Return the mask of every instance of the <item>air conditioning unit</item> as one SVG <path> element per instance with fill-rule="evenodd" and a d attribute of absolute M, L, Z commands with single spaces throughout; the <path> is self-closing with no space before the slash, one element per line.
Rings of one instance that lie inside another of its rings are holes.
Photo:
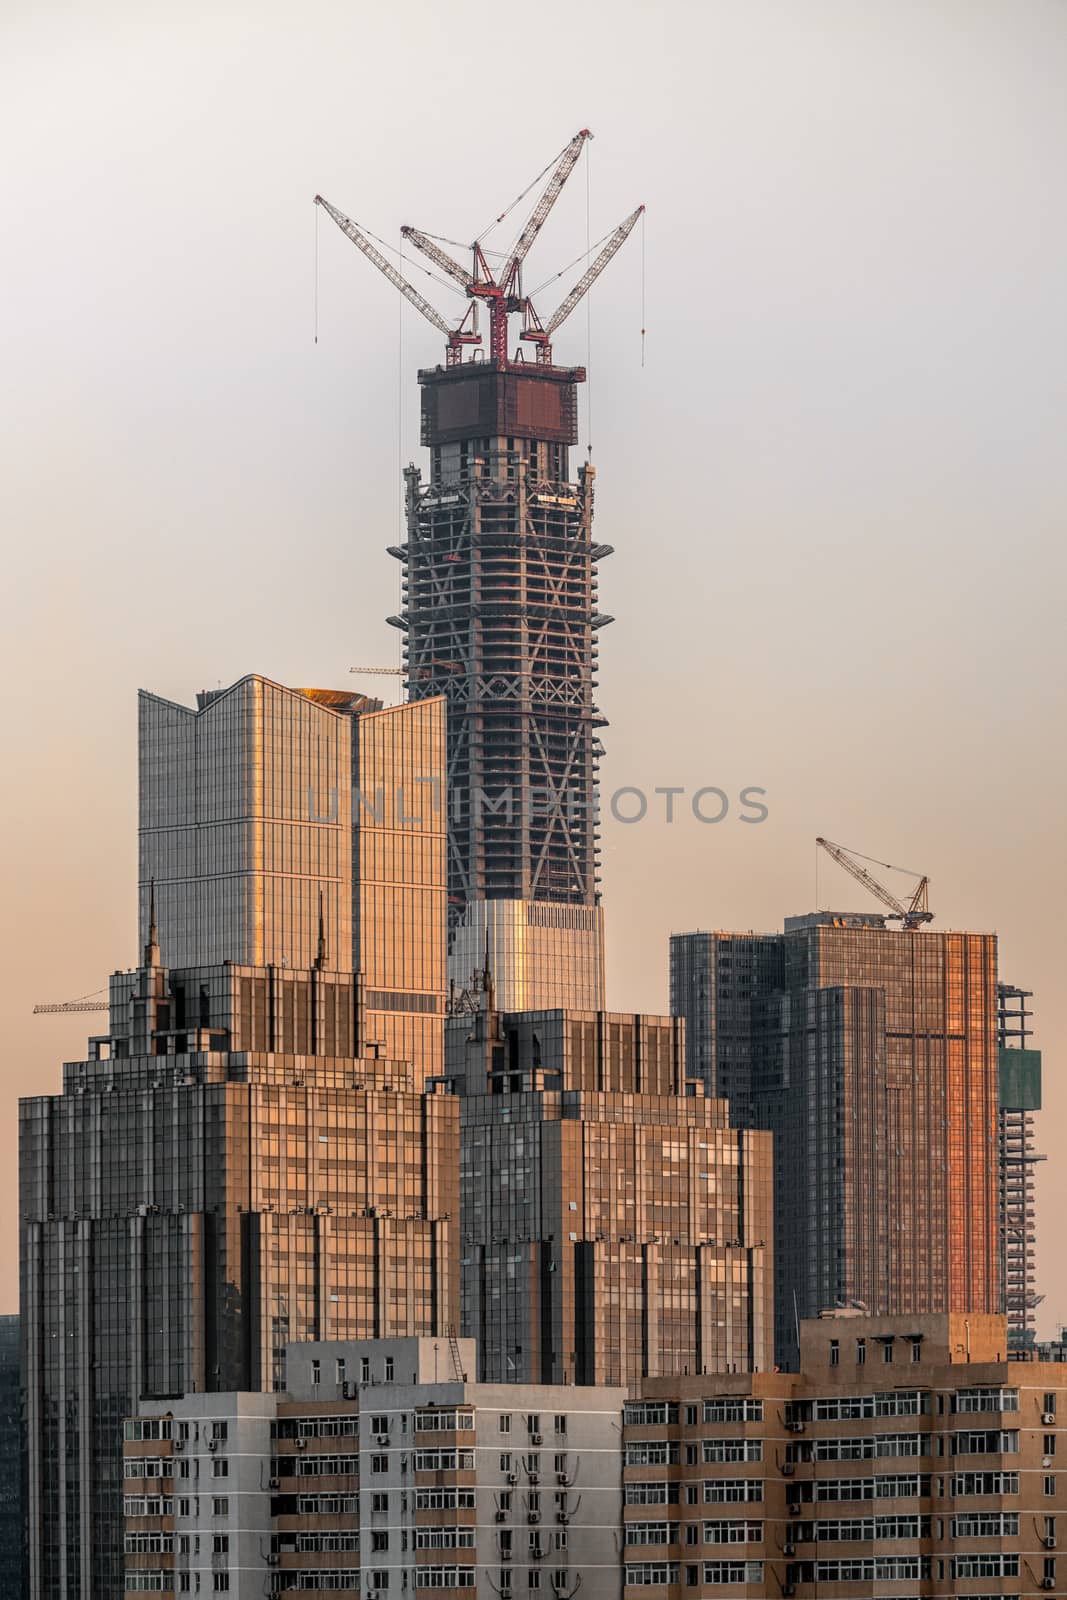
<path fill-rule="evenodd" d="M 1053 1590 L 1056 1586 L 1056 1580 L 1052 1577 L 1045 1577 L 1042 1581 L 1042 1588 L 1046 1590 Z"/>
<path fill-rule="evenodd" d="M 207 1447 L 209 1451 L 213 1452 L 217 1450 L 218 1446 L 218 1441 L 214 1439 L 207 1440 Z"/>
<path fill-rule="evenodd" d="M 180 1452 L 184 1450 L 185 1446 L 185 1442 L 179 1438 L 173 1441 L 172 1448 L 174 1452 Z"/>
<path fill-rule="evenodd" d="M 527 1514 L 527 1521 L 529 1525 L 535 1525 L 540 1523 L 541 1518 L 539 1512 L 534 1511 Z"/>
<path fill-rule="evenodd" d="M 793 1476 L 795 1471 L 795 1465 L 791 1462 L 784 1462 L 781 1466 L 781 1472 L 783 1476 L 788 1477 Z"/>
<path fill-rule="evenodd" d="M 556 1474 L 556 1480 L 559 1485 L 564 1486 L 568 1485 L 568 1474 L 561 1472 Z"/>
<path fill-rule="evenodd" d="M 557 1523 L 564 1525 L 569 1524 L 570 1518 L 568 1513 L 561 1511 L 557 1513 Z"/>
<path fill-rule="evenodd" d="M 381 1446 L 388 1446 L 390 1439 L 390 1435 L 387 1433 L 374 1434 L 374 1442 Z"/>
<path fill-rule="evenodd" d="M 303 1450 L 307 1448 L 307 1440 L 302 1438 L 296 1440 L 296 1448 L 299 1450 Z"/>
<path fill-rule="evenodd" d="M 275 1554 L 269 1554 L 266 1559 L 268 1567 L 269 1566 L 275 1567 L 279 1565 L 279 1557 Z"/>
<path fill-rule="evenodd" d="M 513 1558 L 512 1550 L 508 1549 L 506 1550 L 501 1550 L 499 1554 L 499 1559 L 503 1562 L 511 1561 Z"/>
<path fill-rule="evenodd" d="M 532 1471 L 528 1473 L 528 1481 L 532 1484 L 538 1484 L 540 1481 L 540 1473 L 537 1471 Z"/>
<path fill-rule="evenodd" d="M 273 1476 L 269 1481 L 268 1488 L 272 1490 L 277 1490 L 280 1485 L 280 1480 Z"/>
<path fill-rule="evenodd" d="M 1056 1419 L 1055 1413 L 1046 1412 L 1041 1415 L 1041 1421 L 1043 1425 L 1050 1426 L 1055 1425 Z"/>
<path fill-rule="evenodd" d="M 536 1446 L 540 1446 L 543 1441 L 542 1435 L 539 1433 L 531 1434 L 531 1443 Z"/>
<path fill-rule="evenodd" d="M 352 1398 L 356 1392 L 356 1388 L 354 1383 L 350 1381 L 343 1381 L 341 1385 L 342 1393 L 342 1398 Z"/>
<path fill-rule="evenodd" d="M 795 1553 L 795 1545 L 790 1542 L 786 1542 L 783 1547 L 783 1553 L 788 1557 L 792 1557 Z"/>
<path fill-rule="evenodd" d="M 513 1485 L 517 1483 L 517 1474 L 513 1472 L 506 1473 L 506 1482 Z"/>
<path fill-rule="evenodd" d="M 788 1430 L 794 1433 L 803 1433 L 805 1430 L 805 1422 L 797 1420 L 787 1424 Z"/>
<path fill-rule="evenodd" d="M 507 1513 L 502 1510 L 496 1510 L 494 1520 L 498 1523 L 504 1523 L 507 1519 Z"/>
<path fill-rule="evenodd" d="M 791 1600 L 791 1597 L 795 1595 L 796 1591 L 795 1585 L 791 1583 L 787 1583 L 782 1586 L 782 1593 L 786 1598 L 786 1600 Z"/>
<path fill-rule="evenodd" d="M 795 1517 L 800 1515 L 801 1511 L 801 1506 L 800 1502 L 790 1502 L 788 1506 L 788 1511 L 790 1515 Z"/>
<path fill-rule="evenodd" d="M 1044 1546 L 1048 1549 L 1055 1549 L 1057 1542 L 1055 1536 L 1049 1536 L 1044 1539 Z"/>

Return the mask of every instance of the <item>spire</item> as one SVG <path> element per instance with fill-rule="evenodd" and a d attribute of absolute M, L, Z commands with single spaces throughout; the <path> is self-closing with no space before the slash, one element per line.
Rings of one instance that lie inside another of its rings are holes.
<path fill-rule="evenodd" d="M 161 966 L 160 950 L 158 941 L 156 921 L 154 877 L 150 881 L 148 935 L 143 954 L 143 966 L 148 969 Z"/>
<path fill-rule="evenodd" d="M 327 951 L 324 920 L 323 901 L 323 893 L 320 887 L 319 895 L 317 954 L 315 960 L 315 968 L 320 971 L 325 968 Z"/>
<path fill-rule="evenodd" d="M 490 961 L 490 945 L 489 930 L 486 926 L 485 937 L 484 968 L 482 976 L 483 988 L 486 995 L 486 1011 L 492 1014 L 495 1010 L 495 993 Z"/>

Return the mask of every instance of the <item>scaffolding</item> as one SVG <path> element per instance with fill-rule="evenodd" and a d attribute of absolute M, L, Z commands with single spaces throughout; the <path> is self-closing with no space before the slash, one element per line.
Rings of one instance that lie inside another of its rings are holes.
<path fill-rule="evenodd" d="M 999 1063 L 998 1174 L 999 1223 L 1002 1294 L 1010 1349 L 1025 1349 L 1036 1339 L 1036 1309 L 1045 1296 L 1036 1293 L 1036 1240 L 1035 1165 L 1045 1159 L 1034 1147 L 1034 1114 L 1041 1106 L 1041 1053 L 1029 1047 L 1032 992 L 1007 984 L 997 984 L 997 1011 Z"/>

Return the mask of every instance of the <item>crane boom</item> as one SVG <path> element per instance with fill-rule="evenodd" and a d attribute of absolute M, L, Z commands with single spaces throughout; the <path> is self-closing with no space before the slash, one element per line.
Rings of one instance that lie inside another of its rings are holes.
<path fill-rule="evenodd" d="M 822 837 L 817 837 L 816 844 L 821 847 L 846 871 L 889 909 L 888 916 L 901 921 L 904 929 L 910 931 L 919 925 L 934 918 L 928 907 L 928 890 L 929 880 L 926 875 L 912 874 L 920 880 L 907 906 L 893 894 L 889 888 L 865 869 L 857 858 L 858 854 Z M 876 863 L 892 871 L 909 871 L 886 863 Z"/>
<path fill-rule="evenodd" d="M 406 225 L 401 228 L 401 235 L 409 240 L 431 260 L 466 290 L 471 282 L 471 274 L 457 263 L 430 238 L 417 229 Z"/>
<path fill-rule="evenodd" d="M 584 129 L 578 132 L 565 148 L 538 202 L 524 226 L 510 258 L 499 280 L 506 294 L 514 293 L 520 268 L 572 171 L 586 143 L 592 136 L 590 130 Z"/>
<path fill-rule="evenodd" d="M 351 219 L 328 202 L 320 195 L 315 195 L 315 204 L 322 206 L 344 234 L 351 240 L 415 308 L 420 311 L 435 328 L 449 336 L 453 335 L 453 329 L 431 303 L 424 298 L 389 262 Z"/>
<path fill-rule="evenodd" d="M 577 306 L 617 251 L 629 236 L 645 208 L 642 204 L 626 219 L 619 226 L 555 312 L 551 315 L 544 329 L 546 335 L 550 337 Z"/>

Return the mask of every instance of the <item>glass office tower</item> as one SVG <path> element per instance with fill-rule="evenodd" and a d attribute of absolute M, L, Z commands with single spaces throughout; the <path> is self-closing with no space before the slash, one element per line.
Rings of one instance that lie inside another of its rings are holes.
<path fill-rule="evenodd" d="M 172 967 L 231 961 L 253 966 L 308 968 L 319 960 L 320 935 L 327 970 L 360 972 L 364 982 L 368 1038 L 391 1058 L 409 1060 L 424 1077 L 441 1070 L 447 983 L 445 753 L 444 704 L 440 697 L 391 708 L 351 692 L 287 688 L 252 674 L 226 689 L 199 695 L 197 710 L 140 694 L 140 826 L 141 938 L 146 938 L 152 885 L 162 959 Z"/>
<path fill-rule="evenodd" d="M 681 1026 L 671 1018 L 555 1010 L 517 1014 L 494 1010 L 491 979 L 469 1011 L 449 1019 L 446 1085 L 461 1097 L 462 1332 L 478 1341 L 481 1374 L 486 1381 L 634 1385 L 646 1376 L 768 1367 L 772 1361 L 772 1212 L 770 1139 L 764 1133 L 730 1129 L 724 1102 L 705 1097 L 699 1084 L 686 1093 Z"/>
<path fill-rule="evenodd" d="M 775 1135 L 775 1360 L 795 1367 L 797 1321 L 839 1304 L 865 1306 L 873 1315 L 998 1309 L 997 1084 L 996 938 L 988 934 L 892 931 L 878 915 L 817 914 L 786 920 L 784 934 L 693 933 L 671 940 L 671 1004 L 694 1040 L 687 1071 L 729 1093 L 734 1124 L 768 1129 Z"/>
<path fill-rule="evenodd" d="M 284 1345 L 302 1339 L 445 1333 L 457 1319 L 458 1103 L 416 1092 L 408 1064 L 361 1054 L 361 985 L 350 973 L 230 964 L 167 971 L 151 938 L 141 968 L 112 978 L 110 1032 L 91 1041 L 88 1060 L 65 1065 L 63 1094 L 25 1099 L 19 1107 L 23 1371 L 28 1433 L 29 1571 L 31 1600 L 108 1600 L 122 1593 L 121 1424 L 133 1401 L 206 1391 L 271 1389 L 281 1383 Z"/>
<path fill-rule="evenodd" d="M 345 692 L 287 689 L 256 676 L 200 698 L 198 710 L 140 696 L 142 966 L 111 979 L 110 1029 L 64 1070 L 63 1094 L 23 1100 L 19 1111 L 23 1378 L 28 1425 L 29 1591 L 32 1600 L 110 1600 L 123 1592 L 121 1422 L 142 1399 L 206 1391 L 270 1389 L 281 1382 L 284 1345 L 300 1339 L 445 1334 L 458 1322 L 458 1104 L 420 1091 L 442 1062 L 445 995 L 444 709 L 439 698 L 388 710 Z"/>

